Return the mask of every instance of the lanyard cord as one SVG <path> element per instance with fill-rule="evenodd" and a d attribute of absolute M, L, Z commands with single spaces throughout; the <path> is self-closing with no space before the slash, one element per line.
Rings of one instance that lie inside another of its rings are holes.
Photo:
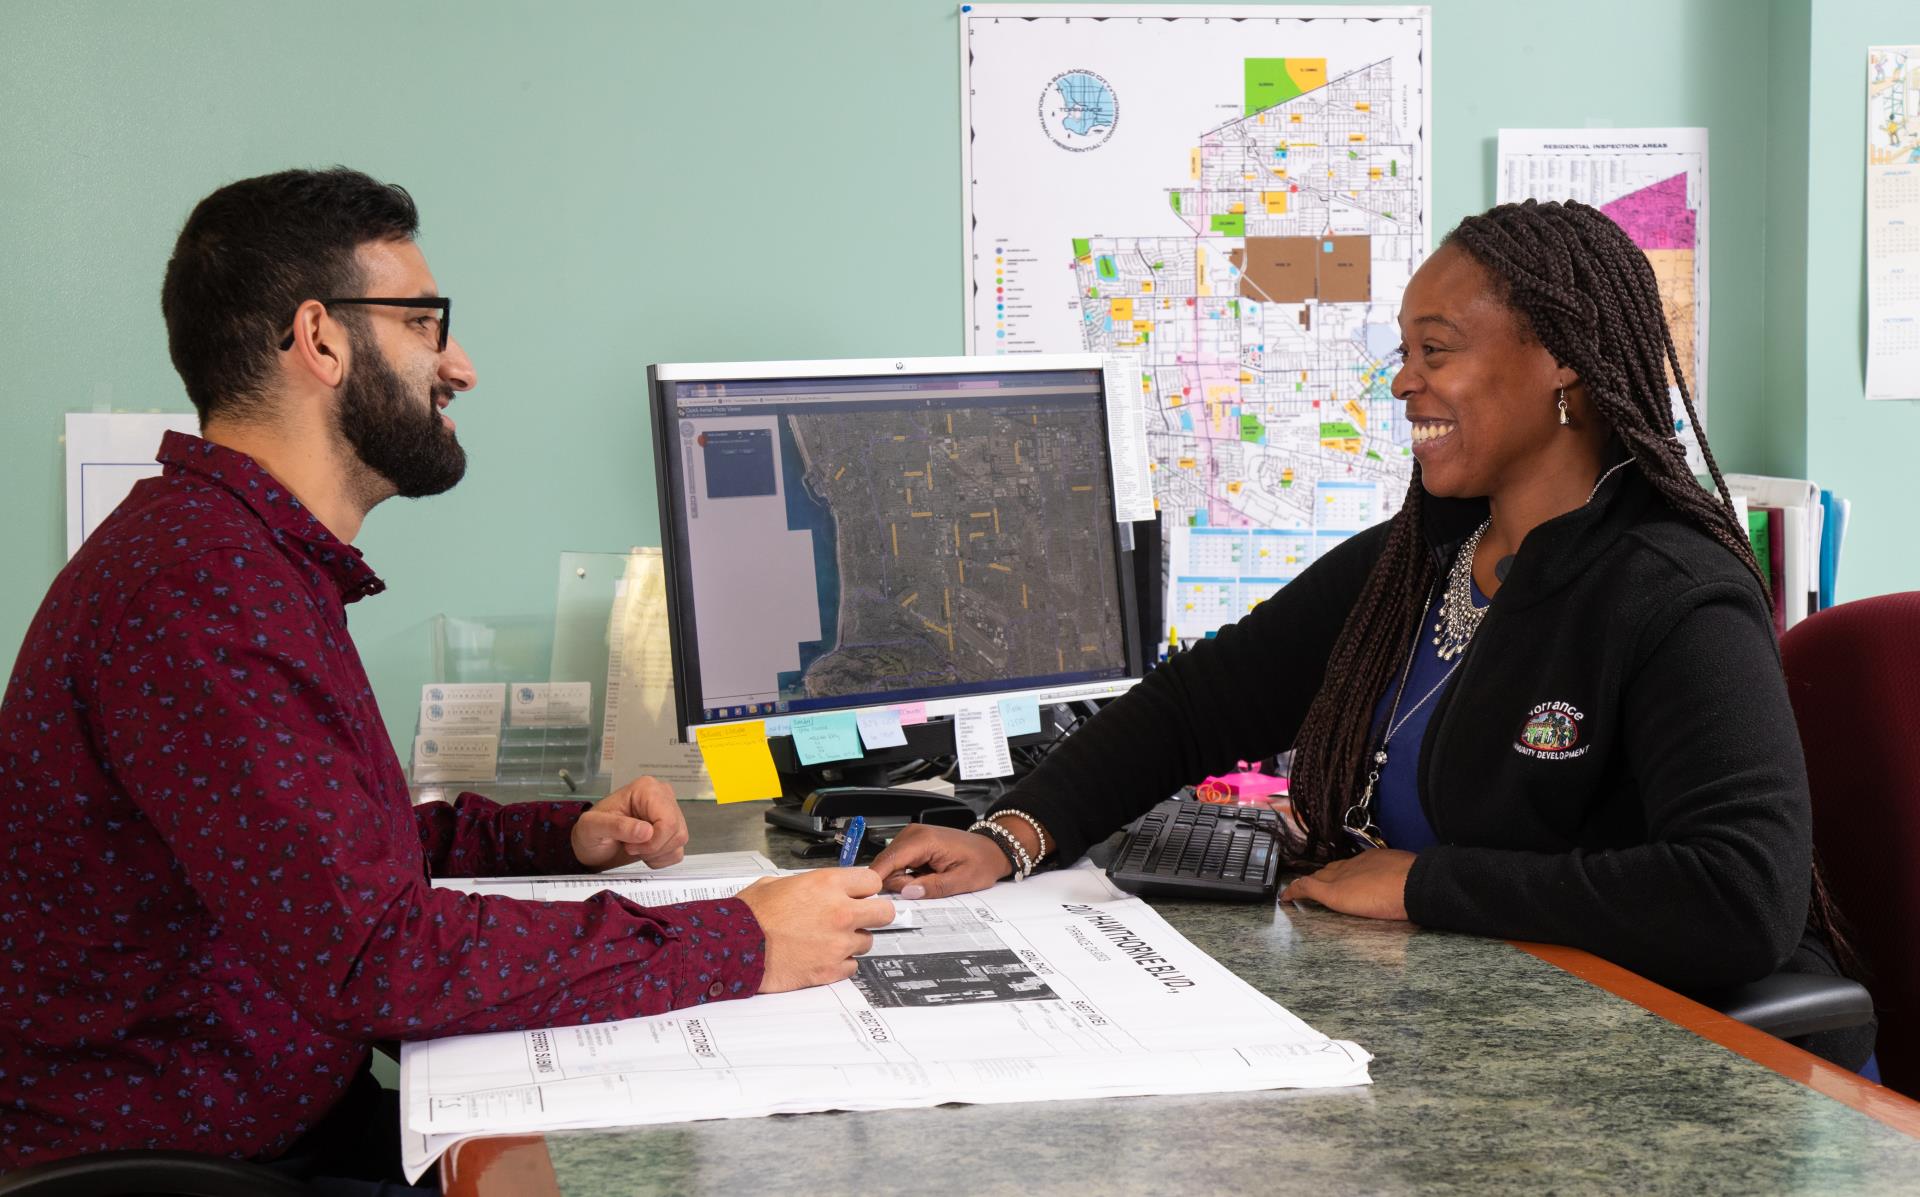
<path fill-rule="evenodd" d="M 1412 665 L 1418 652 L 1426 612 L 1431 609 L 1433 592 L 1431 588 L 1420 620 L 1415 625 L 1410 648 L 1385 724 L 1385 730 L 1372 755 L 1372 765 L 1363 794 L 1343 815 L 1343 827 L 1366 846 L 1385 847 L 1385 841 L 1378 836 L 1371 812 L 1372 798 L 1387 757 L 1387 748 L 1395 734 L 1445 685 L 1464 660 L 1464 654 L 1450 664 L 1445 674 L 1401 716 L 1399 710 L 1410 678 Z"/>

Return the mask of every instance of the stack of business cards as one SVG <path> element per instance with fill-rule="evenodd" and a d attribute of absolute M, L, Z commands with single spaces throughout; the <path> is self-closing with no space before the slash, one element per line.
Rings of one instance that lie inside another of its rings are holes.
<path fill-rule="evenodd" d="M 506 708 L 506 686 L 501 683 L 460 683 L 423 685 L 417 732 L 414 744 L 412 778 L 415 783 L 490 781 L 496 777 L 501 728 Z"/>

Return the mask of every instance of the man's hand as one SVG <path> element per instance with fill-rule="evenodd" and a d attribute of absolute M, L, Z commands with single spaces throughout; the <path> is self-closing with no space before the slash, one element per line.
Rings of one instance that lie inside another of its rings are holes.
<path fill-rule="evenodd" d="M 1013 872 L 1004 852 L 983 834 L 917 823 L 908 825 L 873 861 L 870 869 L 884 879 L 884 888 L 908 899 L 939 897 L 985 889 Z"/>
<path fill-rule="evenodd" d="M 1371 849 L 1353 857 L 1330 863 L 1312 875 L 1295 880 L 1279 895 L 1282 901 L 1312 900 L 1338 912 L 1378 919 L 1404 920 L 1408 918 L 1404 900 L 1407 877 L 1418 854 L 1409 851 L 1389 849 Z"/>
<path fill-rule="evenodd" d="M 602 799 L 582 814 L 572 830 L 571 847 L 584 869 L 596 872 L 637 859 L 656 869 L 681 861 L 689 833 L 670 786 L 650 777 L 642 777 Z"/>
<path fill-rule="evenodd" d="M 872 948 L 872 928 L 884 926 L 894 920 L 893 902 L 876 896 L 880 878 L 870 868 L 857 867 L 819 869 L 784 877 L 760 879 L 738 893 L 759 922 L 766 939 L 766 963 L 759 992 L 780 992 L 833 982 L 853 976 L 856 968 L 853 958 Z"/>

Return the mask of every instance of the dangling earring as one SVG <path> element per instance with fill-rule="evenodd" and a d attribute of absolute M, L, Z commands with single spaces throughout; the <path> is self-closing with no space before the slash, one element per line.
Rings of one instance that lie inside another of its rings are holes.
<path fill-rule="evenodd" d="M 1570 425 L 1569 410 L 1566 395 L 1565 388 L 1561 386 L 1557 393 L 1558 423 L 1562 426 Z"/>

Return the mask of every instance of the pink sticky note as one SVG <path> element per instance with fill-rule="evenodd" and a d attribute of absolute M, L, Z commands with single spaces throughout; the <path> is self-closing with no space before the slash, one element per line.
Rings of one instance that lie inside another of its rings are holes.
<path fill-rule="evenodd" d="M 903 705 L 898 708 L 901 725 L 923 724 L 927 722 L 926 704 L 921 702 Z"/>

